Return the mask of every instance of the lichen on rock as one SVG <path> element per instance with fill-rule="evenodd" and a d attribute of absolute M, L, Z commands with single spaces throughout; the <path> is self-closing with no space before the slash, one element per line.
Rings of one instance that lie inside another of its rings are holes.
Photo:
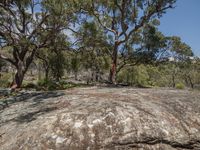
<path fill-rule="evenodd" d="M 154 150 L 167 149 L 165 150 L 186 149 L 200 149 L 200 94 L 194 91 L 161 89 L 145 89 L 123 88 L 105 88 L 94 87 L 90 88 L 79 88 L 66 91 L 50 93 L 43 93 L 31 94 L 31 96 L 27 96 L 21 100 L 10 104 L 0 112 L 0 149 L 4 150 L 29 149 L 46 150 L 44 149 L 75 150 L 94 150 L 98 149 L 107 150 L 141 149 Z"/>

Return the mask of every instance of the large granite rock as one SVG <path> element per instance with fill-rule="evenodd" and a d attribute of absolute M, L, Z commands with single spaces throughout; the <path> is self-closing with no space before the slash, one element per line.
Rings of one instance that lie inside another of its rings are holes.
<path fill-rule="evenodd" d="M 200 149 L 200 94 L 196 91 L 157 89 L 142 89 L 120 88 L 101 88 L 93 87 L 91 88 L 81 88 L 73 89 L 68 91 L 40 93 L 35 92 L 26 94 L 21 94 L 16 101 L 9 102 L 7 107 L 1 109 L 0 116 L 0 149 L 3 150 L 81 150 L 123 150 L 127 149 L 140 150 L 159 150 L 192 149 L 196 150 Z"/>

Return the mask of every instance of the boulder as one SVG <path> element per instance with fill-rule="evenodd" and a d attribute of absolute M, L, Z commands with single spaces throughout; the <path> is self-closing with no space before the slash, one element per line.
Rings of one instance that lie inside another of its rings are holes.
<path fill-rule="evenodd" d="M 5 108 L 0 111 L 0 150 L 22 150 L 26 149 L 37 150 L 124 150 L 128 149 L 137 150 L 174 150 L 178 149 L 183 150 L 193 149 L 196 150 L 200 149 L 200 94 L 196 91 L 181 90 L 161 89 L 149 89 L 123 88 L 93 87 L 88 88 L 77 88 L 65 91 L 32 93 L 28 94 L 18 101 L 11 103 Z"/>

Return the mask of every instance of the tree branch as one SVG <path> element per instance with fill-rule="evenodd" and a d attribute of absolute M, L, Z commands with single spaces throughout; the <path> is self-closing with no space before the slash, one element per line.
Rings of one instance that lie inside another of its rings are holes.
<path fill-rule="evenodd" d="M 106 30 L 115 34 L 116 36 L 117 34 L 118 33 L 114 30 L 104 25 L 103 24 L 101 21 L 100 17 L 99 19 L 99 14 L 96 14 L 94 8 L 95 10 L 94 4 L 94 0 L 92 0 L 92 9 L 93 7 L 92 13 L 102 27 Z"/>
<path fill-rule="evenodd" d="M 11 59 L 1 54 L 0 55 L 0 59 L 2 59 L 14 65 L 15 66 L 16 65 L 14 61 Z"/>

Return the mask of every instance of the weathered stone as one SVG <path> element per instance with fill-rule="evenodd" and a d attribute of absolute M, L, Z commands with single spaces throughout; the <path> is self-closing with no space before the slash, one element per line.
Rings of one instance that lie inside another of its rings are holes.
<path fill-rule="evenodd" d="M 46 93 L 27 94 L 26 96 L 18 97 L 16 102 L 11 103 L 0 112 L 0 149 L 5 150 L 33 149 L 38 150 L 55 149 L 62 150 L 94 150 L 99 149 L 106 150 L 110 149 L 123 150 L 127 149 L 140 150 L 158 150 L 193 149 L 197 150 L 200 149 L 200 93 L 194 91 L 161 89 L 143 89 L 121 88 L 94 88 L 79 88 L 67 91 Z"/>
<path fill-rule="evenodd" d="M 7 96 L 11 93 L 11 89 L 4 89 L 0 88 L 0 97 L 5 96 Z"/>

